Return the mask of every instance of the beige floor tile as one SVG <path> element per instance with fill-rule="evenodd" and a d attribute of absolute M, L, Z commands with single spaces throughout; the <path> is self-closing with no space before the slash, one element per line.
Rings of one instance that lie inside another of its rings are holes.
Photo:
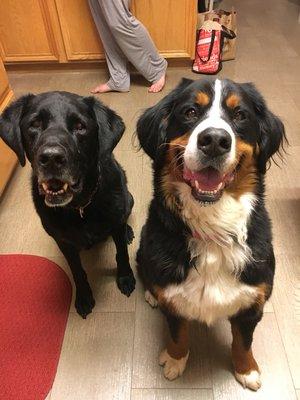
<path fill-rule="evenodd" d="M 133 292 L 129 298 L 121 293 L 117 287 L 116 280 L 116 266 L 114 261 L 110 261 L 110 263 L 106 263 L 105 260 L 109 258 L 105 255 L 111 255 L 114 259 L 114 248 L 111 242 L 102 246 L 97 246 L 87 252 L 83 252 L 82 257 L 82 263 L 88 276 L 88 280 L 92 289 L 96 304 L 93 310 L 93 313 L 102 312 L 135 312 L 135 292 Z M 47 257 L 61 267 L 67 274 L 72 284 L 73 290 L 73 295 L 70 312 L 76 312 L 74 304 L 75 300 L 75 287 L 69 266 L 62 255 L 57 257 Z M 113 249 L 109 253 L 108 251 L 109 247 Z M 134 267 L 134 262 L 131 263 Z"/>
<path fill-rule="evenodd" d="M 276 279 L 272 299 L 273 305 L 276 315 L 279 328 L 287 355 L 289 366 L 293 379 L 295 387 L 300 389 L 300 271 L 299 267 L 300 263 L 300 255 L 283 254 L 277 257 L 277 264 Z"/>
<path fill-rule="evenodd" d="M 264 308 L 264 313 L 274 313 L 274 310 L 273 305 L 271 300 L 270 300 L 266 302 Z"/>
<path fill-rule="evenodd" d="M 213 400 L 213 395 L 211 390 L 203 389 L 144 389 L 132 389 L 131 396 L 131 400 L 191 400 Z"/>
<path fill-rule="evenodd" d="M 165 348 L 168 332 L 164 317 L 158 309 L 153 309 L 145 302 L 143 291 L 139 286 L 137 296 L 134 347 L 132 385 L 133 388 L 211 388 L 211 367 L 209 358 L 207 336 L 207 328 L 196 323 L 192 324 L 191 335 L 191 344 L 190 355 L 185 372 L 182 377 L 174 381 L 169 381 L 163 377 L 162 369 L 158 364 L 158 358 L 160 351 Z"/>
<path fill-rule="evenodd" d="M 132 342 L 134 326 L 134 318 L 132 313 L 96 313 L 84 320 L 74 314 L 70 314 L 57 373 L 51 394 L 51 400 L 80 400 L 84 399 L 91 400 L 118 399 L 130 400 L 130 382 L 132 354 Z"/>
<path fill-rule="evenodd" d="M 267 191 L 267 208 L 269 211 L 273 224 L 274 248 L 276 254 L 295 254 L 299 253 L 300 237 L 299 239 L 300 225 L 300 189 L 273 189 Z"/>
<path fill-rule="evenodd" d="M 298 389 L 296 390 L 297 394 L 297 399 L 300 400 L 300 390 Z"/>
<path fill-rule="evenodd" d="M 233 375 L 230 353 L 231 337 L 229 322 L 221 321 L 209 331 L 209 339 L 212 355 L 212 368 L 214 400 L 250 399 L 294 400 L 296 396 L 287 361 L 277 324 L 274 314 L 266 313 L 255 331 L 253 349 L 254 353 L 262 372 L 262 387 L 258 392 L 254 393 L 249 390 L 245 390 L 235 379 Z"/>
<path fill-rule="evenodd" d="M 300 146 L 291 146 L 287 148 L 288 154 L 284 156 L 284 161 L 282 162 L 277 156 L 275 160 L 279 163 L 277 167 L 274 163 L 271 164 L 271 168 L 267 171 L 266 180 L 267 184 L 267 188 L 279 188 L 299 190 L 300 188 L 300 182 L 297 178 L 300 174 L 300 169 L 299 156 Z"/>

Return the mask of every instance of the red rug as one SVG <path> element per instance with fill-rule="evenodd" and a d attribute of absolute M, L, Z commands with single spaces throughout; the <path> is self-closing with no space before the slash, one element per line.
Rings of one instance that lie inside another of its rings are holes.
<path fill-rule="evenodd" d="M 55 377 L 70 306 L 72 291 L 70 282 L 64 271 L 54 263 L 44 258 L 27 255 L 0 255 L 0 400 L 44 400 L 51 388 Z"/>

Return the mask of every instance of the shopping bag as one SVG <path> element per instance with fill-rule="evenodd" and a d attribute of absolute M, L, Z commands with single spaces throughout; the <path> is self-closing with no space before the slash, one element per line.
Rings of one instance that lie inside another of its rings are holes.
<path fill-rule="evenodd" d="M 192 68 L 193 72 L 207 74 L 215 74 L 220 71 L 221 67 L 221 25 L 215 22 L 212 24 L 208 21 L 203 24 L 201 28 L 198 32 L 196 47 L 195 59 Z"/>
<path fill-rule="evenodd" d="M 221 55 L 223 43 L 225 38 L 234 38 L 235 36 L 234 32 L 223 26 L 217 21 L 206 20 L 203 24 L 199 30 L 197 36 L 195 59 L 192 67 L 192 71 L 197 73 L 208 74 L 216 74 L 221 70 L 222 66 L 222 62 Z"/>
<path fill-rule="evenodd" d="M 223 43 L 221 43 L 222 47 L 221 57 L 222 61 L 225 61 L 234 59 L 236 54 L 236 46 L 237 24 L 237 14 L 233 7 L 230 11 L 226 11 L 221 9 L 219 10 L 214 10 L 198 14 L 197 27 L 198 31 L 200 29 L 205 21 L 209 20 L 213 21 L 213 20 L 217 19 L 222 26 L 235 33 L 235 37 L 233 38 L 223 36 Z"/>

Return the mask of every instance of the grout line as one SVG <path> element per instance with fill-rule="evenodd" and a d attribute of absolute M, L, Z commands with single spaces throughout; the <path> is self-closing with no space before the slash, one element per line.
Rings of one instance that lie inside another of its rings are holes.
<path fill-rule="evenodd" d="M 296 396 L 297 399 L 296 387 L 293 376 L 290 366 L 288 355 L 286 349 L 282 335 L 276 312 L 275 307 L 274 309 L 274 316 L 275 320 L 278 330 L 280 338 L 280 340 L 282 344 L 284 351 L 285 358 L 287 362 L 288 369 L 291 379 L 294 389 Z"/>
<path fill-rule="evenodd" d="M 132 349 L 131 366 L 130 385 L 130 400 L 132 396 L 132 389 L 133 371 L 134 357 L 134 353 L 136 330 L 136 326 L 137 308 L 137 300 L 138 296 L 137 287 L 134 289 L 136 290 L 135 299 L 134 306 L 135 304 L 134 319 L 133 317 L 134 323 L 133 333 L 132 344 Z"/>
<path fill-rule="evenodd" d="M 151 387 L 144 386 L 142 387 L 133 387 L 130 389 L 135 390 L 174 390 L 208 390 L 213 391 L 213 388 L 211 387 L 155 387 L 151 386 Z M 180 377 L 179 378 L 180 380 Z"/>
<path fill-rule="evenodd" d="M 86 319 L 88 319 L 90 315 L 91 316 L 101 314 L 135 314 L 135 311 L 111 311 L 113 312 L 107 311 L 103 311 L 95 312 L 93 311 L 92 313 L 88 315 Z M 78 315 L 78 318 L 83 319 L 76 311 L 71 311 L 70 310 L 69 315 L 72 314 L 72 316 L 77 315 Z"/>

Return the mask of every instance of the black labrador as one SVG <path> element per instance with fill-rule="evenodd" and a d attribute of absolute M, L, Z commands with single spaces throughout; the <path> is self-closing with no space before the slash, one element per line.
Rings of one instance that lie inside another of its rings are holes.
<path fill-rule="evenodd" d="M 94 298 L 84 270 L 82 266 L 79 253 L 81 249 L 85 249 L 112 236 L 116 247 L 117 277 L 117 285 L 122 293 L 129 296 L 135 287 L 135 279 L 129 261 L 127 246 L 134 237 L 133 232 L 127 221 L 134 203 L 133 198 L 128 190 L 125 173 L 113 156 L 112 152 L 122 136 L 125 126 L 121 118 L 113 111 L 92 97 L 82 97 L 73 93 L 55 91 L 35 95 L 29 94 L 18 99 L 5 110 L 0 118 L 0 136 L 18 156 L 20 164 L 25 166 L 25 154 L 32 165 L 32 195 L 36 210 L 47 233 L 53 237 L 69 264 L 76 287 L 76 299 L 75 306 L 78 313 L 84 318 L 91 312 L 95 304 Z"/>

